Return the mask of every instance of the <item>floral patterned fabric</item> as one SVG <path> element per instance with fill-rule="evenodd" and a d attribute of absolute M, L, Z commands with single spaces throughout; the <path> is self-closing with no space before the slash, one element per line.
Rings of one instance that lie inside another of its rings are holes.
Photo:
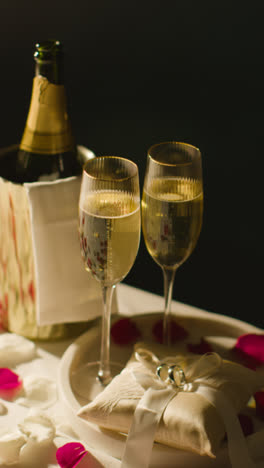
<path fill-rule="evenodd" d="M 30 219 L 26 192 L 23 186 L 11 183 L 0 178 L 0 289 L 0 322 L 3 327 L 18 333 L 22 331 L 28 336 L 32 335 L 32 327 L 36 327 L 35 320 L 35 279 L 34 264 L 32 248 L 32 239 Z"/>

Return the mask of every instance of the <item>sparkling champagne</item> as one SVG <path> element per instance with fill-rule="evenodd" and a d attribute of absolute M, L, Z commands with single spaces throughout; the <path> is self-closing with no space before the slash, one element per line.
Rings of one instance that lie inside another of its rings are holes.
<path fill-rule="evenodd" d="M 93 192 L 87 195 L 80 207 L 79 220 L 79 227 L 81 250 L 86 269 L 91 272 L 96 279 L 106 285 L 111 285 L 120 282 L 127 274 L 130 270 L 134 262 L 138 250 L 140 238 L 140 210 L 139 201 L 134 200 L 128 193 L 117 191 L 105 191 Z"/>
<path fill-rule="evenodd" d="M 177 267 L 185 261 L 193 251 L 201 231 L 203 210 L 203 194 L 201 182 L 192 179 L 176 177 L 174 178 L 166 177 L 151 179 L 148 187 L 144 187 L 142 201 L 142 227 L 146 246 L 150 254 L 159 265 L 165 267 Z"/>

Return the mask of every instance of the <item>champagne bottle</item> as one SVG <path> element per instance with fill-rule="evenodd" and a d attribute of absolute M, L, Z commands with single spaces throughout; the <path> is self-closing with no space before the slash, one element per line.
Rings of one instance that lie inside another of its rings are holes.
<path fill-rule="evenodd" d="M 65 90 L 63 83 L 63 55 L 62 46 L 59 41 L 54 40 L 37 43 L 34 54 L 35 64 L 35 75 L 33 82 L 31 101 L 24 131 L 19 147 L 15 145 L 0 153 L 1 170 L 0 175 L 7 181 L 2 186 L 2 219 L 0 214 L 0 223 L 3 227 L 2 232 L 3 245 L 0 251 L 0 313 L 2 308 L 2 325 L 10 331 L 32 339 L 51 340 L 76 335 L 87 329 L 87 323 L 70 323 L 39 326 L 36 319 L 35 287 L 33 257 L 33 251 L 29 213 L 23 182 L 49 181 L 81 174 L 83 163 L 75 145 L 67 110 Z M 4 194 L 8 195 L 4 204 Z M 8 223 L 9 218 L 14 221 Z"/>
<path fill-rule="evenodd" d="M 79 159 L 73 137 L 67 110 L 65 90 L 63 83 L 63 52 L 61 42 L 53 40 L 36 43 L 34 57 L 36 64 L 30 106 L 24 131 L 18 151 L 16 169 L 16 180 L 21 183 L 42 180 L 53 180 L 81 174 L 82 165 Z"/>

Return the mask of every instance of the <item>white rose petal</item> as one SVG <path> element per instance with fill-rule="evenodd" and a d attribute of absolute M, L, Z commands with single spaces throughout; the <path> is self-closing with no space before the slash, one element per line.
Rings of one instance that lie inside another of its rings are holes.
<path fill-rule="evenodd" d="M 49 407 L 53 405 L 57 400 L 57 396 L 56 383 L 50 379 L 43 377 L 30 375 L 23 378 L 23 392 L 21 396 L 17 398 L 16 403 L 28 407 L 33 408 L 44 409 Z"/>
<path fill-rule="evenodd" d="M 18 426 L 22 433 L 26 435 L 27 439 L 27 443 L 22 448 L 20 454 L 20 462 L 23 467 L 32 468 L 36 468 L 36 460 L 38 464 L 38 468 L 47 468 L 51 460 L 54 460 L 55 456 L 55 447 L 53 443 L 53 440 L 55 436 L 56 430 L 52 421 L 46 414 L 38 412 L 37 410 L 31 410 L 28 417 L 24 419 L 24 421 L 18 424 Z"/>
<path fill-rule="evenodd" d="M 42 413 L 31 411 L 28 417 L 25 418 L 22 422 L 18 424 L 20 431 L 28 437 L 30 441 L 35 442 L 40 445 L 44 445 L 53 441 L 56 431 L 53 423 L 49 417 Z"/>
<path fill-rule="evenodd" d="M 22 447 L 26 442 L 26 437 L 18 431 L 12 433 L 8 433 L 1 435 L 0 440 L 0 463 L 10 464 L 15 463 L 19 460 L 20 451 Z"/>
<path fill-rule="evenodd" d="M 64 422 L 65 423 L 60 423 L 56 424 L 56 432 L 58 436 L 66 437 L 78 440 L 78 437 L 74 431 L 71 425 Z"/>
<path fill-rule="evenodd" d="M 12 333 L 5 333 L 0 335 L 0 367 L 14 367 L 20 363 L 28 361 L 34 358 L 36 354 L 36 347 L 34 343 L 21 336 Z"/>
<path fill-rule="evenodd" d="M 51 466 L 50 461 L 54 460 L 56 451 L 54 446 L 52 442 L 47 443 L 43 444 L 38 444 L 36 441 L 29 439 L 26 444 L 22 448 L 20 454 L 19 462 L 20 462 L 19 466 L 26 468 L 46 468 Z"/>

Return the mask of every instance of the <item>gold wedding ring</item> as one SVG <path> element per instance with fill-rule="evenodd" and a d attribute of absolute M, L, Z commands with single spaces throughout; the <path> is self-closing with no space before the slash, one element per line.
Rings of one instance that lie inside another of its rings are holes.
<path fill-rule="evenodd" d="M 171 382 L 172 383 L 179 388 L 182 389 L 186 383 L 186 380 L 185 375 L 183 370 L 180 366 L 176 365 L 173 365 L 169 367 L 168 372 L 168 377 Z"/>
<path fill-rule="evenodd" d="M 169 366 L 169 365 L 165 363 L 161 363 L 156 369 L 156 373 L 160 380 L 164 382 L 172 384 L 177 387 L 177 388 L 182 389 L 186 383 L 186 380 L 185 375 L 183 370 L 180 366 L 176 364 Z"/>

